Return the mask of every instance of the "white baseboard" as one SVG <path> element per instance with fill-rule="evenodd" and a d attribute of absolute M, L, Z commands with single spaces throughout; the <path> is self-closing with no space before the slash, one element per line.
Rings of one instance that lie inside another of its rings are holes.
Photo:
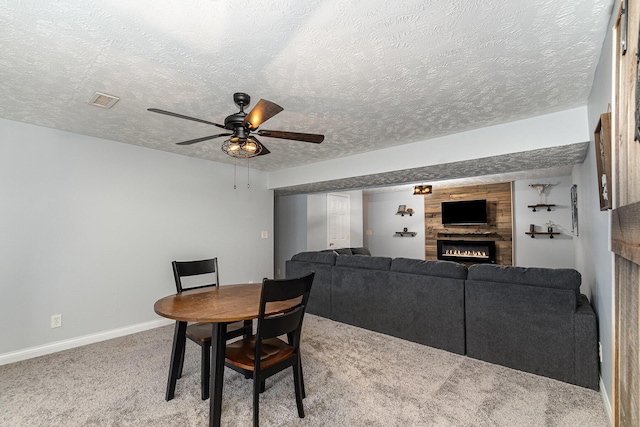
<path fill-rule="evenodd" d="M 3 365 L 20 361 L 65 350 L 111 339 L 175 323 L 173 320 L 165 319 L 159 319 L 153 321 L 142 323 L 98 333 L 60 341 L 16 351 L 0 354 L 0 366 Z"/>
<path fill-rule="evenodd" d="M 599 387 L 601 396 L 609 419 L 609 425 L 612 425 L 612 409 L 609 397 L 608 398 L 607 392 L 601 377 L 600 378 Z"/>

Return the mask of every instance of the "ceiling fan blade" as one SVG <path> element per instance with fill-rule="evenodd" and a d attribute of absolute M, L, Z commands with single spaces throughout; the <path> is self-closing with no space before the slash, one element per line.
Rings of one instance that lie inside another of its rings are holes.
<path fill-rule="evenodd" d="M 225 129 L 225 126 L 223 125 L 208 121 L 187 116 L 176 113 L 171 112 L 154 108 L 149 108 L 148 111 L 167 115 L 188 120 L 216 126 Z"/>
<path fill-rule="evenodd" d="M 257 133 L 261 136 L 284 139 L 315 143 L 321 143 L 324 139 L 324 135 L 303 133 L 281 131 L 269 130 L 259 130 Z"/>
<path fill-rule="evenodd" d="M 256 137 L 252 135 L 246 140 L 249 142 L 253 142 L 258 145 L 259 149 L 259 153 L 255 156 L 266 155 L 264 154 L 269 154 L 270 152 Z"/>
<path fill-rule="evenodd" d="M 260 99 L 243 121 L 243 125 L 247 126 L 250 129 L 255 129 L 259 127 L 262 123 L 274 116 L 280 112 L 284 109 L 282 107 L 272 102 L 262 99 Z"/>
<path fill-rule="evenodd" d="M 176 145 L 189 145 L 200 142 L 220 137 L 225 136 L 230 136 L 233 134 L 229 133 L 223 133 L 225 134 L 220 134 L 203 137 L 198 138 L 186 141 L 176 143 Z"/>

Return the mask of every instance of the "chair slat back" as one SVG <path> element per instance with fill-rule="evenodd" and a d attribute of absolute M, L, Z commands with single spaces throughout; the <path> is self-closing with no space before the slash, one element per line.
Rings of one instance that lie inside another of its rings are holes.
<path fill-rule="evenodd" d="M 294 309 L 283 314 L 266 317 L 262 319 L 262 323 L 260 325 L 260 336 L 262 339 L 273 338 L 296 331 L 301 323 L 304 313 L 305 307 L 300 304 Z"/>
<path fill-rule="evenodd" d="M 314 277 L 315 273 L 311 273 L 300 278 L 272 280 L 266 278 L 263 280 L 261 297 L 260 310 L 256 334 L 258 341 L 262 341 L 262 339 L 275 337 L 294 332 L 299 333 Z M 270 302 L 286 301 L 297 298 L 301 298 L 300 302 L 287 312 L 269 316 L 265 316 L 266 305 Z"/>
<path fill-rule="evenodd" d="M 211 259 L 188 261 L 173 261 L 172 265 L 177 293 L 180 293 L 184 290 L 195 289 L 219 285 L 219 279 L 217 258 L 213 258 Z M 183 277 L 199 276 L 202 275 L 206 275 L 205 279 L 208 281 L 213 280 L 213 283 L 204 283 L 200 282 L 194 285 L 188 285 L 182 281 Z"/>

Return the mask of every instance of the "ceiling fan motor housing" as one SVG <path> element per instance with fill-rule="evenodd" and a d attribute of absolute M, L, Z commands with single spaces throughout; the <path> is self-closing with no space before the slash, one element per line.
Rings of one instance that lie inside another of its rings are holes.
<path fill-rule="evenodd" d="M 233 97 L 235 104 L 239 106 L 242 109 L 246 106 L 250 104 L 250 97 L 248 94 L 244 93 L 234 93 Z"/>
<path fill-rule="evenodd" d="M 240 108 L 240 112 L 227 116 L 225 119 L 225 128 L 230 130 L 234 130 L 235 137 L 244 138 L 248 137 L 248 132 L 244 125 L 244 120 L 247 115 L 243 108 L 250 104 L 250 96 L 245 93 L 234 93 L 233 98 L 236 105 Z M 242 133 L 247 135 L 240 135 Z"/>
<path fill-rule="evenodd" d="M 230 115 L 225 118 L 225 128 L 231 130 L 236 130 L 240 128 L 244 129 L 243 123 L 245 118 L 248 114 L 241 110 L 240 112 Z"/>

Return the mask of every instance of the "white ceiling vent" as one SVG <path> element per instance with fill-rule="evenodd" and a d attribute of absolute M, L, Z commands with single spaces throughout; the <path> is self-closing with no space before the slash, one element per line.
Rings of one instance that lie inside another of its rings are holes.
<path fill-rule="evenodd" d="M 115 103 L 119 101 L 120 98 L 115 96 L 99 92 L 95 92 L 91 98 L 88 104 L 99 107 L 106 108 L 111 108 Z"/>

